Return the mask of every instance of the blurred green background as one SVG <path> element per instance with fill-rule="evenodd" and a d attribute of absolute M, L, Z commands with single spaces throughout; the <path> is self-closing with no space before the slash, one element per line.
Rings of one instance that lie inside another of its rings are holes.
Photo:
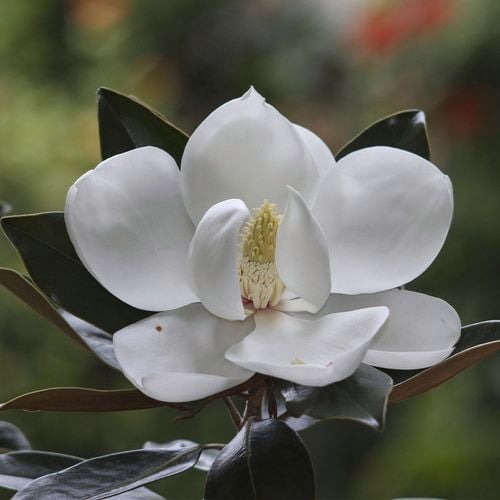
<path fill-rule="evenodd" d="M 99 162 L 95 101 L 95 90 L 102 85 L 142 98 L 189 133 L 216 106 L 243 93 L 251 84 L 292 121 L 308 127 L 324 138 L 333 151 L 374 120 L 404 108 L 422 108 L 427 114 L 434 162 L 453 179 L 455 194 L 455 218 L 445 247 L 428 272 L 407 287 L 444 298 L 456 308 L 465 324 L 500 317 L 498 274 L 500 268 L 499 121 L 500 79 L 500 2 L 489 0 L 264 0 L 248 1 L 214 0 L 207 2 L 188 0 L 1 0 L 0 7 L 0 198 L 12 204 L 15 214 L 62 209 L 67 188 L 81 174 Z M 316 465 L 319 498 L 390 498 L 402 496 L 491 499 L 500 497 L 500 358 L 498 354 L 431 392 L 390 408 L 386 432 L 381 434 L 347 422 L 327 422 L 303 433 Z M 141 447 L 145 440 L 165 441 L 176 438 L 221 442 L 231 439 L 232 427 L 222 404 L 216 401 L 194 420 L 173 422 L 176 413 L 164 409 L 113 414 L 4 413 L 0 417 L 21 426 L 36 448 L 86 456 Z M 128 387 L 127 381 L 42 320 L 2 289 L 0 295 L 0 401 L 22 393 L 51 386 Z M 194 471 L 162 482 L 154 488 L 172 499 L 201 498 L 204 473 Z M 22 264 L 4 236 L 0 241 L 0 265 L 22 269 Z"/>

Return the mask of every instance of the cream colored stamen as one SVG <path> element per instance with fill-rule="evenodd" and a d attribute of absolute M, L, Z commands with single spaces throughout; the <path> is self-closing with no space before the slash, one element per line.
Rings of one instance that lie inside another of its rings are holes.
<path fill-rule="evenodd" d="M 275 261 L 276 235 L 282 217 L 278 213 L 275 205 L 265 200 L 261 207 L 255 210 L 255 214 L 245 226 L 242 235 L 242 252 L 239 269 L 241 294 L 244 299 L 251 301 L 256 309 L 263 309 L 269 306 L 276 306 L 285 288 L 277 273 Z"/>

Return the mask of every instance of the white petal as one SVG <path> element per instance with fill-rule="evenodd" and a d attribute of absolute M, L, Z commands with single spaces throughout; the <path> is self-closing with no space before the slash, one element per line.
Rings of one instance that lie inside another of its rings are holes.
<path fill-rule="evenodd" d="M 282 298 L 278 304 L 272 308 L 273 309 L 284 312 L 296 313 L 307 312 L 311 314 L 314 314 L 318 312 L 317 308 L 308 302 L 300 298 L 287 299 L 285 300 Z"/>
<path fill-rule="evenodd" d="M 209 313 L 199 304 L 192 304 L 181 309 L 157 314 L 123 329 L 116 333 L 113 338 L 114 347 L 117 358 L 126 376 L 137 388 L 150 397 L 163 401 L 174 402 L 182 402 L 200 399 L 240 384 L 254 374 L 224 359 L 224 352 L 233 344 L 240 341 L 253 330 L 255 324 L 251 318 L 244 322 L 231 322 L 219 319 Z"/>
<path fill-rule="evenodd" d="M 276 263 L 278 274 L 285 285 L 293 292 L 303 299 L 310 303 L 318 310 L 322 307 L 328 298 L 331 286 L 330 274 L 329 255 L 326 239 L 317 222 L 310 212 L 305 202 L 298 192 L 289 187 L 288 204 L 277 232 L 276 253 Z"/>
<path fill-rule="evenodd" d="M 200 300 L 208 311 L 217 316 L 229 320 L 243 320 L 245 316 L 241 295 L 238 270 L 238 258 L 241 252 L 239 245 L 239 237 L 243 223 L 250 215 L 249 210 L 241 200 L 231 199 L 216 204 L 208 210 L 198 225 L 190 247 L 188 261 L 192 277 L 193 287 Z"/>
<path fill-rule="evenodd" d="M 321 138 L 308 129 L 294 123 L 294 126 L 307 146 L 315 162 L 320 178 L 335 165 L 336 161 L 331 151 Z"/>
<path fill-rule="evenodd" d="M 444 242 L 451 222 L 453 207 L 451 183 L 433 164 L 412 153 L 389 147 L 373 147 L 357 151 L 346 156 L 322 179 L 313 212 L 325 233 L 331 253 L 332 291 L 351 294 L 377 292 L 403 285 L 420 275 L 436 257 Z"/>
<path fill-rule="evenodd" d="M 180 175 L 174 159 L 164 151 L 153 147 L 142 147 L 107 159 L 78 179 L 68 192 L 65 210 L 65 220 L 69 235 L 77 253 L 87 269 L 106 289 L 123 301 L 137 308 L 155 311 L 173 309 L 198 300 L 188 284 L 186 254 L 195 229 L 185 210 L 180 190 Z"/>
<path fill-rule="evenodd" d="M 333 294 L 319 314 L 327 314 L 356 309 L 364 307 L 385 306 L 389 308 L 390 312 L 389 318 L 375 338 L 371 345 L 364 362 L 379 367 L 397 369 L 418 369 L 430 366 L 448 357 L 460 336 L 461 324 L 459 316 L 451 306 L 441 299 L 415 292 L 403 290 L 393 290 L 379 293 L 354 296 Z"/>
<path fill-rule="evenodd" d="M 249 208 L 259 207 L 266 199 L 276 204 L 283 211 L 286 201 L 286 184 L 290 185 L 299 191 L 308 202 L 312 202 L 317 190 L 318 176 L 316 165 L 307 147 L 292 124 L 273 107 L 265 103 L 264 98 L 251 88 L 243 97 L 228 102 L 211 113 L 194 132 L 187 143 L 182 160 L 182 189 L 187 210 L 196 225 L 207 209 L 217 202 L 231 198 L 241 198 Z"/>
<path fill-rule="evenodd" d="M 231 347 L 226 353 L 227 359 L 250 370 L 309 386 L 323 386 L 349 377 L 361 363 L 371 340 L 389 315 L 386 307 L 378 307 L 343 313 L 327 315 L 314 320 L 300 319 L 272 309 L 259 311 L 254 315 L 256 326 L 255 330 L 241 342 Z"/>
<path fill-rule="evenodd" d="M 288 289 L 285 289 L 282 294 L 280 301 L 287 301 L 298 298 L 297 294 Z"/>

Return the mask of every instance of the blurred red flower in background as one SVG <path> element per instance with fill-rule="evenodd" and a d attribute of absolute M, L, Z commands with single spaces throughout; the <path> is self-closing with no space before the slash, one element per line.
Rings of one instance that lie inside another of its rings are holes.
<path fill-rule="evenodd" d="M 488 89 L 478 85 L 474 86 L 468 86 L 458 87 L 450 91 L 444 100 L 440 108 L 440 114 L 446 126 L 446 130 L 453 139 L 465 139 L 478 134 L 487 126 L 491 108 L 494 104 L 491 94 Z"/>
<path fill-rule="evenodd" d="M 121 22 L 125 17 L 129 10 L 129 0 L 71 0 L 69 7 L 69 13 L 70 17 L 74 23 L 81 28 L 88 31 L 104 31 L 113 27 Z"/>
<path fill-rule="evenodd" d="M 351 43 L 356 49 L 372 53 L 381 53 L 389 51 L 400 46 L 400 44 L 420 37 L 447 25 L 455 18 L 457 0 L 405 0 L 403 1 L 393 1 L 370 7 L 362 12 L 358 27 L 351 36 Z"/>

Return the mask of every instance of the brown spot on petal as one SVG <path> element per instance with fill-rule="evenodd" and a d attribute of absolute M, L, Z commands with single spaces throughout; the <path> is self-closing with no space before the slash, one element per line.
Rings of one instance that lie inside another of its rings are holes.
<path fill-rule="evenodd" d="M 156 325 L 155 329 L 157 332 L 161 332 L 163 329 L 161 325 Z"/>

